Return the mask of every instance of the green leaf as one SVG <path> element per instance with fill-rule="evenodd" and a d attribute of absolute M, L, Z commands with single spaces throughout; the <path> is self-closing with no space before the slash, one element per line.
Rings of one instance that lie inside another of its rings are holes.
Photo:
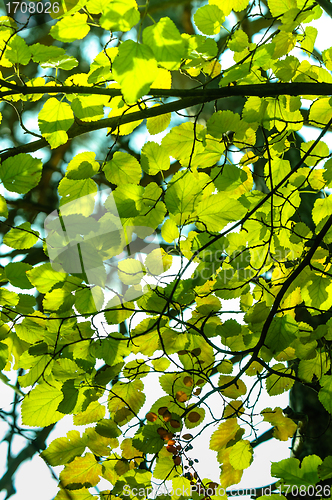
<path fill-rule="evenodd" d="M 178 126 L 173 127 L 169 133 L 163 138 L 161 144 L 165 151 L 170 152 L 173 158 L 180 160 L 185 160 L 189 158 L 192 153 L 192 146 L 194 138 L 194 128 L 192 122 L 186 122 Z M 196 128 L 196 135 L 203 130 L 202 126 L 198 125 Z"/>
<path fill-rule="evenodd" d="M 50 385 L 46 383 L 42 383 L 34 388 L 24 399 L 22 405 L 22 419 L 23 425 L 26 425 L 40 427 L 45 427 L 59 421 L 63 416 L 63 414 L 57 411 L 58 406 L 63 398 L 63 394 L 59 388 Z"/>
<path fill-rule="evenodd" d="M 41 453 L 42 458 L 50 465 L 53 466 L 63 465 L 70 462 L 77 456 L 82 455 L 85 449 L 87 441 L 87 438 L 82 438 L 77 430 L 72 430 L 67 433 L 67 437 L 61 437 L 54 440 L 49 444 L 46 450 Z"/>
<path fill-rule="evenodd" d="M 200 408 L 196 407 L 187 413 L 187 414 L 185 418 L 185 424 L 187 429 L 191 429 L 196 427 L 200 425 L 204 420 L 205 416 L 205 412 L 204 408 Z"/>
<path fill-rule="evenodd" d="M 115 423 L 108 419 L 102 419 L 100 420 L 99 420 L 95 428 L 96 432 L 102 436 L 105 437 L 112 438 L 116 438 L 122 435 L 121 431 Z"/>
<path fill-rule="evenodd" d="M 321 127 L 325 126 L 332 117 L 331 98 L 327 97 L 321 97 L 313 102 L 310 108 L 309 119 L 314 122 L 317 126 Z M 310 141 L 310 145 L 312 145 L 314 141 Z"/>
<path fill-rule="evenodd" d="M 236 199 L 228 198 L 222 193 L 219 193 L 203 200 L 198 205 L 196 211 L 197 217 L 203 228 L 208 231 L 216 232 L 220 231 L 229 223 L 240 219 L 245 216 L 246 210 L 240 202 Z"/>
<path fill-rule="evenodd" d="M 222 169 L 219 167 L 213 167 L 211 174 L 214 184 L 219 192 L 223 191 L 232 192 L 240 186 L 246 181 L 247 175 L 245 171 L 232 165 L 227 165 L 227 164 L 222 167 Z"/>
<path fill-rule="evenodd" d="M 321 458 L 315 455 L 305 456 L 301 464 L 299 460 L 295 458 L 290 458 L 276 462 L 272 462 L 271 467 L 271 475 L 282 479 L 286 484 L 299 486 L 303 485 L 306 486 L 315 485 L 318 483 L 319 479 L 317 472 L 317 468 L 322 462 Z"/>
<path fill-rule="evenodd" d="M 316 28 L 311 26 L 307 26 L 305 29 L 304 37 L 302 43 L 301 41 L 301 46 L 302 50 L 306 53 L 312 53 L 315 43 L 318 32 Z M 322 55 L 323 55 L 323 60 L 324 58 L 324 51 Z"/>
<path fill-rule="evenodd" d="M 104 296 L 103 292 L 101 288 L 97 286 L 90 288 L 85 288 L 77 290 L 75 294 L 75 307 L 81 315 L 88 314 L 92 314 L 98 311 L 102 308 L 104 301 Z"/>
<path fill-rule="evenodd" d="M 151 48 L 159 65 L 169 70 L 178 70 L 182 59 L 185 55 L 186 51 L 184 41 L 174 23 L 171 19 L 165 17 L 160 19 L 157 23 L 144 29 L 143 34 L 143 43 Z"/>
<path fill-rule="evenodd" d="M 53 345 L 55 340 L 55 336 L 51 332 L 47 331 L 47 324 L 44 317 L 41 312 L 36 311 L 29 317 L 25 318 L 21 323 L 16 325 L 16 333 L 20 339 L 21 339 L 32 344 L 39 342 L 42 339 L 48 343 L 48 344 Z"/>
<path fill-rule="evenodd" d="M 328 357 L 327 353 L 322 352 L 322 353 L 317 352 L 315 357 L 311 359 L 302 359 L 299 364 L 298 373 L 299 377 L 306 382 L 312 382 L 313 377 L 316 376 L 319 381 L 323 374 L 329 370 L 330 366 L 330 361 Z"/>
<path fill-rule="evenodd" d="M 21 153 L 13 157 L 8 158 L 1 163 L 0 168 L 0 178 L 4 186 L 7 190 L 16 192 L 20 194 L 25 194 L 33 188 L 38 185 L 42 171 L 42 161 L 25 153 Z"/>
<path fill-rule="evenodd" d="M 181 477 L 176 477 L 172 479 L 172 489 L 174 494 L 172 496 L 172 500 L 177 500 L 181 498 L 185 498 L 189 497 L 191 498 L 193 494 L 192 493 L 191 482 L 186 477 L 180 476 Z M 203 481 L 205 485 L 205 480 L 203 480 Z"/>
<path fill-rule="evenodd" d="M 174 478 L 178 476 L 180 471 L 182 471 L 182 467 L 180 465 L 176 467 L 172 458 L 172 455 L 164 447 L 159 453 L 153 475 L 155 479 L 165 480 L 169 480 Z"/>
<path fill-rule="evenodd" d="M 65 414 L 70 414 L 77 411 L 77 406 L 79 391 L 75 385 L 77 385 L 75 380 L 71 379 L 67 379 L 63 384 L 61 388 L 61 392 L 63 393 L 63 398 L 58 407 L 58 411 Z"/>
<path fill-rule="evenodd" d="M 119 324 L 129 318 L 133 314 L 135 307 L 133 303 L 129 302 L 121 303 L 117 296 L 110 299 L 110 300 L 105 307 L 105 312 L 104 312 L 106 320 L 108 324 Z"/>
<path fill-rule="evenodd" d="M 153 425 L 146 425 L 141 428 L 135 435 L 133 439 L 133 446 L 139 450 L 145 453 L 157 453 L 163 448 L 164 444 L 163 440 L 157 431 L 160 426 L 158 423 Z"/>
<path fill-rule="evenodd" d="M 266 380 L 266 388 L 270 396 L 281 394 L 286 391 L 290 390 L 294 383 L 294 380 L 284 375 L 292 374 L 292 370 L 285 368 L 282 363 L 278 363 L 272 367 L 274 371 L 281 372 L 280 375 L 272 373 Z"/>
<path fill-rule="evenodd" d="M 313 220 L 317 227 L 318 224 L 332 213 L 332 196 L 328 196 L 322 199 L 318 199 L 315 201 L 314 206 L 312 210 L 312 216 Z"/>
<path fill-rule="evenodd" d="M 77 12 L 73 15 L 60 20 L 51 28 L 50 33 L 54 39 L 58 40 L 62 42 L 73 42 L 76 40 L 84 38 L 89 32 L 90 28 L 87 22 L 88 14 L 82 14 Z"/>
<path fill-rule="evenodd" d="M 66 176 L 70 179 L 76 179 L 74 180 L 83 179 L 87 179 L 99 172 L 99 163 L 95 159 L 96 153 L 89 151 L 80 153 L 73 158 L 68 164 L 66 171 Z"/>
<path fill-rule="evenodd" d="M 106 163 L 103 168 L 107 180 L 114 184 L 118 185 L 127 184 L 138 184 L 141 178 L 142 173 L 141 168 L 139 163 L 134 157 L 127 153 L 115 152 L 113 156 L 112 160 Z"/>
<path fill-rule="evenodd" d="M 324 375 L 320 380 L 319 383 L 320 381 L 321 388 L 318 394 L 318 398 L 319 400 L 327 411 L 331 414 L 332 414 L 332 396 L 331 398 L 332 390 L 332 376 L 328 375 Z"/>
<path fill-rule="evenodd" d="M 32 231 L 30 222 L 26 222 L 16 227 L 11 229 L 4 237 L 3 242 L 8 246 L 12 248 L 20 249 L 24 249 L 31 248 L 38 240 L 39 235 L 38 231 Z"/>
<path fill-rule="evenodd" d="M 292 9 L 297 7 L 297 5 L 296 0 L 268 0 L 268 5 L 272 15 L 276 17 L 281 15 Z"/>
<path fill-rule="evenodd" d="M 88 488 L 94 486 L 99 482 L 102 471 L 102 465 L 98 463 L 94 455 L 95 454 L 88 453 L 81 457 L 75 457 L 73 461 L 66 465 L 60 474 L 60 478 L 61 484 L 65 487 L 70 487 L 74 486 L 74 489 L 80 488 L 84 486 Z"/>
<path fill-rule="evenodd" d="M 52 371 L 56 379 L 60 381 L 67 381 L 65 380 L 80 378 L 84 373 L 74 361 L 70 359 L 67 358 L 55 359 L 52 367 Z"/>
<path fill-rule="evenodd" d="M 32 269 L 26 272 L 28 278 L 32 285 L 36 287 L 38 291 L 42 293 L 46 293 L 52 289 L 55 284 L 65 281 L 67 274 L 54 271 L 50 263 L 46 263 Z"/>
<path fill-rule="evenodd" d="M 6 56 L 10 62 L 14 64 L 18 64 L 27 65 L 31 58 L 31 51 L 24 39 L 17 35 L 9 41 L 8 47 L 6 52 Z"/>
<path fill-rule="evenodd" d="M 113 0 L 112 2 L 106 5 L 106 8 L 103 8 L 103 13 L 100 19 L 100 24 L 103 29 L 110 31 L 122 31 L 124 32 L 128 31 L 140 21 L 140 15 L 138 11 L 137 4 L 136 0 Z M 102 3 L 103 7 L 106 4 Z"/>
<path fill-rule="evenodd" d="M 157 64 L 152 51 L 146 44 L 138 44 L 131 40 L 127 40 L 120 45 L 118 54 L 115 59 L 112 68 L 112 72 L 114 77 L 121 87 L 121 90 L 126 101 L 130 104 L 135 102 L 149 91 L 151 85 L 157 76 Z M 135 85 L 131 84 L 134 80 Z"/>
<path fill-rule="evenodd" d="M 328 479 L 332 477 L 332 456 L 327 456 L 323 461 L 323 463 L 318 466 L 318 474 L 320 479 L 323 480 Z"/>
<path fill-rule="evenodd" d="M 124 360 L 122 359 L 129 354 L 129 349 L 125 338 L 107 338 L 96 342 L 91 346 L 90 351 L 96 358 L 103 359 L 107 365 L 113 367 Z M 116 375 L 114 373 L 114 378 Z"/>
<path fill-rule="evenodd" d="M 236 444 L 232 446 L 230 453 L 229 458 L 230 463 L 234 469 L 238 470 L 242 470 L 250 466 L 252 462 L 253 458 L 253 449 L 248 440 L 239 440 Z"/>
<path fill-rule="evenodd" d="M 141 151 L 141 164 L 143 171 L 150 175 L 155 175 L 162 171 L 170 169 L 170 160 L 169 155 L 165 149 L 155 142 L 150 141 L 145 143 Z"/>
<path fill-rule="evenodd" d="M 34 287 L 30 282 L 27 277 L 26 272 L 32 269 L 32 266 L 29 264 L 21 262 L 17 262 L 13 263 L 8 263 L 5 270 L 5 275 L 12 285 L 19 288 L 24 289 L 30 289 Z"/>
<path fill-rule="evenodd" d="M 5 367 L 8 361 L 9 354 L 9 350 L 8 345 L 4 344 L 5 343 L 0 342 L 0 370 L 3 370 Z M 1 377 L 1 373 L 0 375 Z"/>
<path fill-rule="evenodd" d="M 222 25 L 225 20 L 225 17 L 223 13 L 217 5 L 206 5 L 199 8 L 194 15 L 194 20 L 195 24 L 199 30 L 203 33 L 207 35 L 214 35 L 218 34 Z"/>
<path fill-rule="evenodd" d="M 135 380 L 128 383 L 117 382 L 112 388 L 109 395 L 108 406 L 109 410 L 114 417 L 114 421 L 119 425 L 123 425 L 132 419 L 137 413 L 143 405 L 145 400 L 145 394 L 142 392 L 144 387 L 141 380 Z"/>
<path fill-rule="evenodd" d="M 202 194 L 202 189 L 194 175 L 188 171 L 183 170 L 174 175 L 165 195 L 165 201 L 167 209 L 174 215 L 181 214 L 181 223 L 186 219 L 191 217 L 195 206 L 200 199 Z"/>
<path fill-rule="evenodd" d="M 292 420 L 284 416 L 281 408 L 277 407 L 273 410 L 270 408 L 266 408 L 260 413 L 264 416 L 264 421 L 270 422 L 274 427 L 273 437 L 282 441 L 286 441 L 293 436 L 297 429 L 297 424 Z"/>
<path fill-rule="evenodd" d="M 240 428 L 235 418 L 231 418 L 220 424 L 217 430 L 213 432 L 210 441 L 210 449 L 215 451 L 219 451 L 223 449 L 227 443 L 233 439 Z"/>
<path fill-rule="evenodd" d="M 298 323 L 287 313 L 284 317 L 275 317 L 272 321 L 266 337 L 265 344 L 273 353 L 280 353 L 289 346 L 296 337 L 299 331 Z"/>
<path fill-rule="evenodd" d="M 94 208 L 95 201 L 93 196 L 87 196 L 97 193 L 97 185 L 91 178 L 75 180 L 73 179 L 69 179 L 65 177 L 60 182 L 58 188 L 58 192 L 62 199 L 60 200 L 61 214 L 67 216 L 71 214 L 81 214 L 86 217 L 92 214 Z M 74 201 L 76 203 L 70 203 Z"/>
<path fill-rule="evenodd" d="M 319 161 L 329 156 L 329 149 L 326 143 L 320 141 L 313 149 L 308 156 L 304 159 L 304 163 L 310 166 L 316 166 Z M 303 157 L 304 155 L 314 143 L 316 141 L 312 140 L 301 145 L 301 156 Z"/>
<path fill-rule="evenodd" d="M 72 102 L 71 107 L 76 117 L 81 120 L 86 122 L 97 121 L 104 117 L 104 96 L 100 95 L 95 97 L 93 101 L 92 101 L 90 96 L 81 96 L 74 98 Z"/>
<path fill-rule="evenodd" d="M 164 114 L 157 116 L 148 118 L 147 121 L 147 128 L 149 132 L 151 135 L 155 135 L 166 130 L 170 123 L 171 119 L 171 113 L 164 113 Z M 158 103 L 157 105 L 154 106 L 158 106 Z M 142 167 L 143 169 L 143 164 Z"/>
<path fill-rule="evenodd" d="M 75 425 L 84 425 L 96 422 L 103 419 L 105 415 L 105 406 L 101 405 L 98 401 L 92 401 L 89 405 L 85 411 L 78 413 L 73 417 L 73 421 Z"/>
<path fill-rule="evenodd" d="M 207 121 L 207 130 L 209 134 L 218 139 L 221 139 L 226 132 L 233 131 L 237 131 L 240 123 L 240 117 L 237 113 L 233 113 L 230 109 L 225 111 L 219 111 L 213 114 L 211 118 Z"/>
<path fill-rule="evenodd" d="M 79 64 L 76 58 L 72 56 L 66 54 L 64 49 L 60 47 L 43 45 L 39 43 L 31 45 L 30 47 L 32 54 L 32 61 L 39 63 L 42 68 L 52 67 L 67 70 L 71 70 Z"/>
<path fill-rule="evenodd" d="M 128 491 L 132 491 L 134 488 L 138 491 L 147 491 L 147 489 L 151 487 L 151 477 L 152 475 L 150 471 L 137 469 L 130 470 L 126 469 L 126 473 L 120 472 L 121 476 L 117 481 L 116 487 L 111 492 L 118 495 L 121 492 Z"/>
<path fill-rule="evenodd" d="M 320 276 L 312 272 L 307 278 L 307 280 L 301 292 L 302 297 L 306 305 L 306 306 L 328 308 L 332 306 L 332 302 L 331 291 L 332 285 L 330 280 L 323 276 Z M 325 210 L 329 202 L 322 205 L 321 215 L 324 215 Z M 316 203 L 314 209 L 316 209 Z"/>
<path fill-rule="evenodd" d="M 144 267 L 140 261 L 132 258 L 128 258 L 118 263 L 118 274 L 119 278 L 124 284 L 129 285 L 139 285 L 141 281 L 145 274 L 145 270 Z"/>
<path fill-rule="evenodd" d="M 0 290 L 0 301 L 1 305 L 6 306 L 15 306 L 19 301 L 19 295 L 14 292 L 13 292 L 1 287 Z"/>
<path fill-rule="evenodd" d="M 0 194 L 0 217 L 8 218 L 8 210 L 5 198 Z"/>
<path fill-rule="evenodd" d="M 161 230 L 161 234 L 164 240 L 169 243 L 173 242 L 173 241 L 179 237 L 179 231 L 176 224 L 173 219 L 167 219 L 164 223 Z"/>
<path fill-rule="evenodd" d="M 276 158 L 271 161 L 270 164 L 265 166 L 264 170 L 265 176 L 272 176 L 269 180 L 269 184 L 270 186 L 272 181 L 274 186 L 278 184 L 282 181 L 291 170 L 290 162 L 288 160 L 284 160 L 280 158 Z"/>
<path fill-rule="evenodd" d="M 49 143 L 52 149 L 59 147 L 61 145 L 66 143 L 68 139 L 67 131 L 74 122 L 74 116 L 69 104 L 59 101 L 55 98 L 51 98 L 46 101 L 38 116 L 38 122 L 39 128 L 43 136 Z"/>

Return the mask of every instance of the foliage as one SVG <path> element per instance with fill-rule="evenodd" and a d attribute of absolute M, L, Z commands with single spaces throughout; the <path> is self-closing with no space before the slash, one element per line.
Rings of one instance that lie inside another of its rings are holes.
<path fill-rule="evenodd" d="M 16 392 L 24 396 L 21 408 L 23 426 L 50 427 L 67 415 L 73 415 L 74 431 L 52 441 L 40 455 L 51 466 L 63 465 L 57 498 L 92 498 L 90 490 L 103 478 L 110 483 L 100 498 L 125 494 L 131 498 L 148 494 L 152 484 L 172 480 L 173 490 L 196 499 L 221 494 L 218 489 L 237 484 L 253 459 L 253 444 L 244 433 L 244 423 L 253 426 L 253 411 L 243 375 L 252 376 L 253 387 L 265 388 L 271 397 L 289 390 L 296 381 L 319 390 L 319 401 L 332 414 L 330 360 L 332 291 L 330 254 L 332 239 L 331 195 L 332 167 L 328 145 L 322 140 L 332 125 L 331 47 L 320 55 L 315 48 L 316 29 L 309 23 L 321 16 L 322 8 L 312 0 L 268 0 L 267 6 L 244 0 L 211 0 L 195 9 L 187 31 L 168 16 L 159 17 L 158 4 L 137 5 L 136 0 L 80 0 L 59 13 L 54 23 L 44 25 L 45 41 L 25 40 L 24 28 L 8 17 L 0 18 L 1 54 L 1 108 L 7 120 L 13 110 L 11 145 L 1 152 L 0 180 L 4 189 L 0 199 L 3 241 L 8 251 L 1 272 L 0 370 L 20 370 Z M 324 462 L 313 454 L 302 462 L 290 457 L 272 465 L 272 474 L 286 484 L 311 486 L 331 476 L 330 456 Z M 217 483 L 201 478 L 198 461 L 187 454 L 210 423 L 216 424 L 209 445 L 222 469 Z M 272 424 L 274 439 L 285 441 L 295 434 L 297 425 L 272 403 L 259 418 Z M 77 41 L 89 40 L 91 31 L 104 44 L 88 66 L 79 53 Z M 317 138 L 304 144 L 300 132 L 307 125 L 319 130 Z M 151 381 L 157 378 L 159 387 L 152 405 L 145 403 Z M 143 243 L 142 263 L 128 249 L 140 239 Z M 29 142 L 25 135 L 15 136 L 14 125 L 18 115 L 21 131 L 37 138 Z M 231 319 L 224 319 L 228 301 L 238 306 Z M 223 54 L 232 52 L 235 64 L 223 68 Z M 217 394 L 220 406 L 211 412 L 210 401 Z M 145 137 L 139 153 L 131 142 Z M 321 314 L 327 314 L 325 324 L 314 323 Z M 148 248 L 154 233 L 158 244 Z M 309 112 L 304 107 L 303 98 L 310 101 Z"/>

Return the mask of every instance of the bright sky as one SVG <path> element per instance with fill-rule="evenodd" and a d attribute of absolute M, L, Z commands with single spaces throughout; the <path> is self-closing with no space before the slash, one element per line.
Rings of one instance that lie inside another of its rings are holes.
<path fill-rule="evenodd" d="M 25 500 L 31 497 L 35 500 L 51 500 L 58 491 L 56 483 L 52 477 L 48 468 L 40 457 L 35 456 L 32 460 L 25 462 L 16 475 L 15 483 L 17 488 L 16 500 Z M 274 481 L 270 474 L 270 462 L 289 457 L 290 441 L 282 442 L 275 440 L 271 440 L 255 448 L 255 459 L 252 466 L 245 471 L 241 482 L 230 489 L 236 489 L 262 486 Z M 201 477 L 205 477 L 217 482 L 220 472 L 214 452 L 208 450 L 208 442 L 211 434 L 216 428 L 210 427 L 203 435 L 200 441 L 195 442 L 191 457 L 199 459 L 198 469 Z M 311 24 L 316 26 L 318 30 L 317 47 L 321 50 L 328 48 L 326 35 L 329 31 L 331 24 L 331 20 L 326 14 L 321 19 Z M 268 406 L 285 408 L 288 404 L 288 394 L 270 398 L 265 396 L 261 398 L 255 410 L 257 414 L 264 408 Z M 71 416 L 67 416 L 57 424 L 48 442 L 52 441 L 54 438 L 64 436 L 67 431 L 73 428 Z M 9 410 L 13 397 L 13 391 L 0 382 L 1 400 L 1 406 L 4 411 Z M 145 379 L 147 399 L 145 407 L 147 412 L 155 398 L 155 391 L 158 386 L 156 381 L 147 385 L 147 378 Z M 5 471 L 7 443 L 0 443 L 0 478 Z M 23 437 L 15 436 L 12 451 L 15 456 L 27 443 Z M 309 129 L 305 132 L 301 131 L 306 140 L 315 139 L 320 132 L 313 129 Z M 0 420 L 0 439 L 4 437 L 8 429 L 8 425 Z M 150 137 L 142 135 L 136 138 L 136 150 Z M 223 309 L 237 309 L 237 304 L 232 301 L 224 301 Z M 213 401 L 208 400 L 212 408 L 217 409 L 220 402 L 216 395 Z M 269 428 L 269 424 L 265 423 L 259 426 L 260 434 Z M 108 489 L 108 482 L 98 485 L 101 489 Z M 91 51 L 96 51 L 96 44 L 90 43 Z M 61 466 L 54 469 L 57 475 L 62 470 Z M 0 500 L 5 499 L 5 492 L 0 492 Z M 250 385 L 249 376 L 243 380 Z M 255 437 L 248 434 L 248 440 Z M 194 428 L 195 433 L 200 428 Z M 155 135 L 152 140 L 157 140 Z M 330 144 L 330 140 L 324 140 Z M 77 428 L 82 432 L 83 428 Z M 257 422 L 262 420 L 258 417 Z M 227 65 L 225 60 L 223 66 Z"/>

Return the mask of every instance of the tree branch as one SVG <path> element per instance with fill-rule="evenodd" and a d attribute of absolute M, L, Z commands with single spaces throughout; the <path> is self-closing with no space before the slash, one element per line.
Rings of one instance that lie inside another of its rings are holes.
<path fill-rule="evenodd" d="M 6 490 L 7 494 L 6 498 L 8 498 L 17 492 L 16 491 L 13 485 L 13 478 L 15 473 L 21 464 L 25 461 L 32 458 L 35 454 L 41 450 L 45 449 L 45 442 L 50 433 L 54 427 L 55 424 L 52 424 L 40 430 L 36 431 L 36 438 L 29 443 L 26 447 L 22 449 L 18 455 L 10 460 L 10 462 L 7 467 L 7 470 L 0 480 L 0 491 Z"/>
<path fill-rule="evenodd" d="M 324 83 L 303 83 L 284 83 L 232 86 L 215 89 L 152 89 L 149 95 L 156 97 L 178 97 L 187 96 L 179 100 L 154 107 L 92 122 L 76 122 L 67 132 L 69 139 L 97 130 L 109 127 L 113 132 L 118 126 L 156 116 L 177 111 L 197 105 L 232 96 L 245 96 L 276 97 L 280 95 L 332 95 L 332 84 Z M 19 93 L 15 90 L 19 88 L 23 95 L 43 93 L 53 93 L 84 94 L 88 93 L 93 94 L 115 96 L 121 95 L 120 89 L 111 89 L 91 87 L 69 87 L 65 86 L 53 87 L 24 87 L 10 84 L 13 90 L 7 92 Z M 0 155 L 1 161 L 18 154 L 34 152 L 49 145 L 45 139 L 39 139 L 30 143 L 9 149 Z M 7 83 L 0 79 L 0 83 Z M 5 93 L 0 93 L 0 97 Z"/>
<path fill-rule="evenodd" d="M 315 83 L 307 82 L 301 82 L 289 83 L 280 82 L 276 83 L 268 83 L 244 85 L 230 85 L 219 88 L 212 88 L 199 86 L 191 89 L 166 89 L 152 88 L 146 95 L 154 97 L 166 97 L 197 98 L 196 104 L 207 102 L 226 97 L 243 96 L 276 97 L 280 95 L 332 95 L 332 84 L 320 82 Z M 0 92 L 0 98 L 12 95 L 55 94 L 61 93 L 70 94 L 105 95 L 113 97 L 122 95 L 121 89 L 89 86 L 40 86 L 32 87 L 13 84 L 0 79 L 0 85 L 11 90 Z"/>

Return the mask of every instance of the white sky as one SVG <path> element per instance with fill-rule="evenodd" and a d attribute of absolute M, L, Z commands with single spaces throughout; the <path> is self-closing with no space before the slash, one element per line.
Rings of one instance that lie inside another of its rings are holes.
<path fill-rule="evenodd" d="M 51 500 L 58 493 L 57 484 L 51 476 L 50 471 L 41 458 L 35 456 L 32 460 L 26 461 L 16 474 L 15 484 L 18 492 L 13 498 L 17 500 L 26 500 L 30 498 L 37 500 Z M 270 474 L 270 462 L 289 457 L 290 440 L 286 442 L 280 442 L 276 440 L 271 440 L 254 449 L 255 459 L 251 467 L 245 470 L 242 481 L 237 485 L 232 486 L 231 489 L 236 489 L 262 486 L 274 481 Z M 196 443 L 195 439 L 191 457 L 199 459 L 198 469 L 201 477 L 205 477 L 217 482 L 220 474 L 218 463 L 215 458 L 216 454 L 208 449 L 208 442 L 211 434 L 216 428 L 210 427 Z M 326 14 L 321 19 L 311 24 L 318 28 L 317 47 L 321 50 L 328 48 L 327 39 L 331 24 L 331 20 Z M 258 413 L 267 406 L 285 408 L 288 404 L 288 394 L 271 397 L 262 397 L 256 407 Z M 67 416 L 59 422 L 49 438 L 48 443 L 57 437 L 64 436 L 67 431 L 72 428 L 72 416 Z M 0 382 L 1 409 L 9 411 L 13 395 L 13 391 Z M 147 386 L 148 378 L 144 378 L 147 400 L 145 407 L 147 412 L 155 399 L 156 383 Z M 0 443 L 0 478 L 5 471 L 7 443 Z M 16 436 L 13 443 L 12 453 L 17 454 L 26 444 L 26 440 L 20 436 Z M 301 134 L 308 140 L 315 139 L 320 131 L 310 128 L 305 131 L 301 130 Z M 0 420 L 0 439 L 5 436 L 8 429 L 7 425 Z M 259 426 L 259 435 L 269 428 L 270 424 L 264 423 Z M 99 489 L 108 489 L 108 482 L 98 484 Z M 209 401 L 212 407 L 220 405 L 216 395 L 214 399 L 215 403 Z M 232 309 L 237 305 L 232 303 L 233 301 L 227 301 L 227 308 Z M 149 138 L 141 136 L 138 141 L 144 143 Z M 5 492 L 0 492 L 0 500 L 5 498 Z M 58 474 L 62 468 L 58 467 L 53 470 Z M 97 49 L 92 43 L 92 51 Z M 151 139 L 156 141 L 156 135 Z M 330 140 L 324 140 L 330 145 Z M 245 383 L 250 378 L 246 376 Z M 200 428 L 194 428 L 193 433 Z M 253 440 L 253 435 L 248 438 Z M 78 428 L 81 432 L 84 428 Z M 222 67 L 225 67 L 225 60 Z M 160 395 L 163 394 L 160 388 Z"/>

